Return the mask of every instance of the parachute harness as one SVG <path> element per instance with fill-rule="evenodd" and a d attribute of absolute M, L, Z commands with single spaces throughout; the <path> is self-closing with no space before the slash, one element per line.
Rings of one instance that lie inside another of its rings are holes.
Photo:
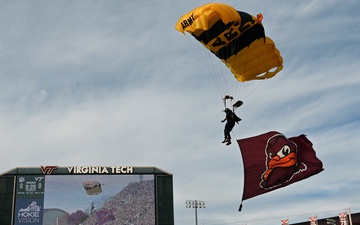
<path fill-rule="evenodd" d="M 225 95 L 224 99 L 223 97 L 224 108 L 228 108 L 226 106 L 226 100 L 230 99 L 231 102 L 233 99 L 233 97 L 229 95 Z"/>
<path fill-rule="evenodd" d="M 232 105 L 233 110 L 231 111 L 236 112 L 234 111 L 244 103 L 240 100 L 236 101 L 238 102 L 233 103 L 234 98 L 233 97 L 229 95 L 225 95 L 224 99 L 223 97 L 224 108 L 227 108 L 226 101 L 227 100 L 229 99 L 232 104 Z"/>

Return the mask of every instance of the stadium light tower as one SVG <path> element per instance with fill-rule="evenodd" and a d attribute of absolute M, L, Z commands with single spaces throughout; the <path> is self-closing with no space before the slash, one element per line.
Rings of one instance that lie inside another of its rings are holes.
<path fill-rule="evenodd" d="M 197 209 L 200 208 L 205 208 L 205 203 L 204 201 L 194 200 L 187 200 L 186 203 L 186 208 L 195 208 L 195 219 L 196 225 L 198 225 L 197 213 Z"/>

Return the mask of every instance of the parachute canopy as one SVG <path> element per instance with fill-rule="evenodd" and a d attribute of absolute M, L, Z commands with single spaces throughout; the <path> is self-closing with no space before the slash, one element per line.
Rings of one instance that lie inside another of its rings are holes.
<path fill-rule="evenodd" d="M 212 3 L 198 7 L 184 15 L 180 18 L 175 27 L 178 31 L 183 33 L 188 32 L 193 36 L 202 44 L 224 62 L 234 75 L 237 80 L 241 82 L 271 78 L 283 69 L 283 60 L 278 49 L 276 48 L 274 43 L 270 38 L 265 36 L 265 32 L 262 23 L 262 15 L 258 14 L 256 17 L 244 12 L 238 11 L 229 5 L 220 3 Z"/>
<path fill-rule="evenodd" d="M 85 181 L 84 183 L 83 181 L 83 186 L 85 190 L 88 195 L 97 195 L 102 192 L 101 183 L 100 183 L 97 181 Z"/>

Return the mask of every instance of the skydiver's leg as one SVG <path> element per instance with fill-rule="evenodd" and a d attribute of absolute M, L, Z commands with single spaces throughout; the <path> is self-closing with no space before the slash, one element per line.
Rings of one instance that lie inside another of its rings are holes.
<path fill-rule="evenodd" d="M 235 123 L 227 123 L 225 127 L 226 134 L 225 134 L 227 142 L 226 145 L 230 145 L 231 143 L 231 137 L 230 133 L 235 125 Z"/>
<path fill-rule="evenodd" d="M 224 142 L 226 142 L 231 139 L 230 132 L 230 130 L 226 129 L 224 129 L 224 134 L 225 138 Z"/>
<path fill-rule="evenodd" d="M 230 136 L 231 129 L 229 130 L 227 130 L 227 139 L 226 137 L 227 142 L 226 145 L 230 145 L 231 143 L 231 134 Z"/>
<path fill-rule="evenodd" d="M 224 143 L 228 141 L 227 135 L 228 137 L 227 133 L 228 135 L 228 133 L 226 129 L 224 129 L 224 140 L 221 142 Z"/>

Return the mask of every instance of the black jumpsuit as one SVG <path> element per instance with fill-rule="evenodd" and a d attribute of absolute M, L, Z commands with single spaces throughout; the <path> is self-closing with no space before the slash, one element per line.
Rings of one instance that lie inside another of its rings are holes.
<path fill-rule="evenodd" d="M 224 120 L 228 121 L 227 122 L 225 125 L 224 132 L 224 138 L 228 140 L 232 139 L 231 138 L 230 133 L 235 125 L 236 120 L 235 119 L 234 113 L 230 110 L 226 110 L 225 112 L 226 114 L 226 118 Z"/>

